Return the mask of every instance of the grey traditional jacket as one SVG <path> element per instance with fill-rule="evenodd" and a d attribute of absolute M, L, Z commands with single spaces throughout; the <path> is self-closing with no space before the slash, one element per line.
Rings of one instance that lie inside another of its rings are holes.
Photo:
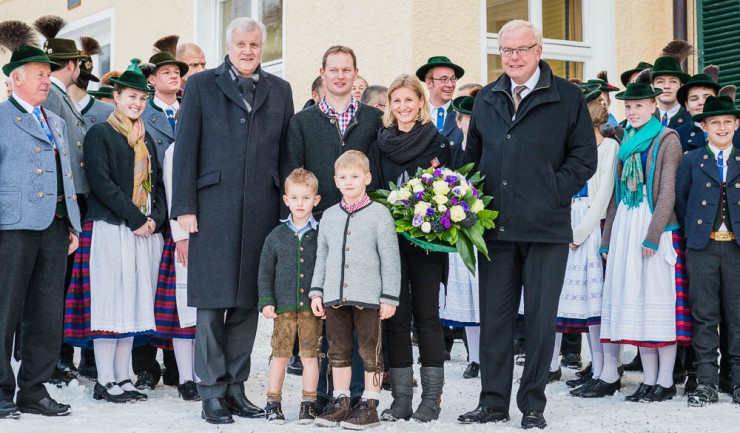
<path fill-rule="evenodd" d="M 0 103 L 0 230 L 44 230 L 52 223 L 57 205 L 57 166 L 52 144 L 34 116 L 26 111 L 12 99 Z M 48 123 L 54 136 L 62 168 L 64 197 L 70 222 L 76 231 L 80 232 L 80 216 L 70 163 L 70 155 L 66 137 L 66 129 L 64 120 L 45 109 Z"/>
<path fill-rule="evenodd" d="M 163 165 L 164 156 L 166 151 L 173 142 L 175 138 L 173 130 L 165 112 L 159 107 L 154 104 L 153 98 L 150 98 L 141 119 L 145 122 L 145 129 L 153 138 L 157 151 L 160 166 Z"/>
<path fill-rule="evenodd" d="M 47 111 L 50 111 L 62 118 L 67 126 L 67 139 L 71 160 L 75 189 L 78 194 L 87 195 L 90 190 L 85 171 L 85 167 L 83 155 L 83 145 L 87 127 L 83 116 L 78 112 L 69 96 L 52 82 L 47 99 L 43 106 Z"/>
<path fill-rule="evenodd" d="M 111 113 L 114 111 L 114 106 L 111 104 L 97 100 L 91 97 L 88 103 L 81 111 L 88 129 L 97 123 L 106 122 Z"/>
<path fill-rule="evenodd" d="M 400 259 L 397 236 L 393 219 L 390 213 L 383 205 L 374 202 L 350 214 L 339 204 L 332 206 L 323 213 L 320 225 L 316 262 L 309 297 L 319 296 L 323 298 L 324 306 L 346 305 L 373 308 L 379 308 L 380 303 L 398 306 L 401 281 Z"/>

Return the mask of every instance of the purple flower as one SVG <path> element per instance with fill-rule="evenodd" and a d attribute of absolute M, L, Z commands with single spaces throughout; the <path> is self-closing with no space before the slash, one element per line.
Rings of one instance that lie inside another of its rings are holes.
<path fill-rule="evenodd" d="M 431 217 L 433 216 L 435 212 L 434 209 L 435 208 L 429 207 L 426 211 L 426 216 Z"/>
<path fill-rule="evenodd" d="M 443 225 L 445 229 L 449 229 L 451 226 L 451 222 L 450 213 L 449 209 L 445 211 L 445 213 L 441 216 L 440 220 Z"/>
<path fill-rule="evenodd" d="M 468 212 L 470 208 L 467 202 L 463 201 L 460 204 L 462 208 L 463 208 L 466 213 Z"/>
<path fill-rule="evenodd" d="M 412 221 L 412 225 L 413 227 L 417 227 L 421 226 L 424 221 L 424 217 L 423 216 L 419 214 L 415 214 L 415 215 Z"/>
<path fill-rule="evenodd" d="M 457 198 L 453 198 L 452 197 L 451 202 L 453 206 L 458 205 L 458 200 Z"/>
<path fill-rule="evenodd" d="M 472 187 L 472 194 L 477 198 L 479 197 L 479 193 L 477 189 L 474 187 Z"/>
<path fill-rule="evenodd" d="M 458 181 L 458 180 L 457 176 L 452 175 L 448 175 L 447 177 L 446 175 L 445 181 L 453 185 Z"/>
<path fill-rule="evenodd" d="M 441 177 L 442 173 L 440 169 L 438 168 L 436 169 L 435 169 L 433 173 L 434 177 L 438 178 Z"/>
<path fill-rule="evenodd" d="M 417 200 L 422 200 L 423 196 L 423 191 L 420 191 L 416 193 L 416 196 Z"/>
<path fill-rule="evenodd" d="M 408 201 L 406 200 L 401 200 L 402 204 L 406 207 L 408 207 Z"/>

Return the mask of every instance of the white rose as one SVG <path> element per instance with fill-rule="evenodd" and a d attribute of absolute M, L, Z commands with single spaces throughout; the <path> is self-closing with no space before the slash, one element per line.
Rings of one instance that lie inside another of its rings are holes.
<path fill-rule="evenodd" d="M 462 206 L 456 205 L 458 206 L 453 206 L 450 210 L 450 217 L 453 222 L 458 222 L 464 220 L 466 217 L 465 212 Z"/>
<path fill-rule="evenodd" d="M 470 211 L 474 213 L 477 213 L 484 209 L 484 205 L 482 201 L 483 200 L 477 199 L 470 208 Z"/>
<path fill-rule="evenodd" d="M 403 188 L 399 190 L 398 191 L 397 195 L 399 200 L 407 200 L 411 197 L 411 193 L 407 188 Z"/>
<path fill-rule="evenodd" d="M 424 190 L 424 186 L 420 184 L 416 185 L 413 185 L 413 193 L 423 192 Z"/>
<path fill-rule="evenodd" d="M 433 189 L 436 195 L 446 195 L 450 190 L 448 183 L 442 180 L 438 180 L 438 181 L 433 182 Z"/>
<path fill-rule="evenodd" d="M 390 192 L 387 198 L 387 202 L 391 204 L 393 204 L 397 202 L 398 200 L 398 195 L 396 190 L 394 190 Z"/>
<path fill-rule="evenodd" d="M 439 205 L 443 205 L 447 203 L 448 202 L 448 198 L 444 195 L 437 195 L 432 199 Z"/>
<path fill-rule="evenodd" d="M 414 210 L 415 214 L 424 215 L 426 215 L 427 210 L 430 206 L 430 204 L 426 202 L 422 201 L 420 201 L 415 205 L 415 209 Z"/>
<path fill-rule="evenodd" d="M 437 209 L 439 212 L 444 213 L 447 209 L 448 208 L 444 205 L 439 205 L 437 208 Z"/>
<path fill-rule="evenodd" d="M 422 232 L 426 233 L 430 233 L 431 231 L 431 224 L 428 222 L 424 222 L 423 224 L 422 222 L 421 228 Z"/>
<path fill-rule="evenodd" d="M 415 187 L 419 185 L 421 185 L 421 180 L 418 178 L 414 178 L 410 180 L 409 180 L 407 184 L 408 185 Z"/>

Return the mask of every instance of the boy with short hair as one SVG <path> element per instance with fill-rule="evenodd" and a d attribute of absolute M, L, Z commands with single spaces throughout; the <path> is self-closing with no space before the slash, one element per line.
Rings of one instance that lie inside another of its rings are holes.
<path fill-rule="evenodd" d="M 267 403 L 265 410 L 267 421 L 281 425 L 286 421 L 281 408 L 282 390 L 286 367 L 293 352 L 293 347 L 297 334 L 303 366 L 303 392 L 298 423 L 303 424 L 312 423 L 317 415 L 315 405 L 319 371 L 318 358 L 322 329 L 321 320 L 312 313 L 308 294 L 313 272 L 317 247 L 317 223 L 312 214 L 313 208 L 322 199 L 318 194 L 318 179 L 311 173 L 301 167 L 292 171 L 285 181 L 283 200 L 291 213 L 284 222 L 272 230 L 265 240 L 261 256 L 258 276 L 259 308 L 266 319 L 274 319 L 272 342 L 272 353 L 268 378 Z"/>
<path fill-rule="evenodd" d="M 700 122 L 708 137 L 708 145 L 691 151 L 684 156 L 676 177 L 676 201 L 675 208 L 678 220 L 684 222 L 686 242 L 686 258 L 689 281 L 689 295 L 692 317 L 692 345 L 696 353 L 696 371 L 698 386 L 688 397 L 688 406 L 701 406 L 718 402 L 719 369 L 718 362 L 718 348 L 721 344 L 717 326 L 723 321 L 726 325 L 728 340 L 727 352 L 721 354 L 730 358 L 733 402 L 740 405 L 740 314 L 740 277 L 737 272 L 740 262 L 740 241 L 733 232 L 740 226 L 740 214 L 734 204 L 740 202 L 740 156 L 731 141 L 739 124 L 740 112 L 730 96 L 708 96 L 702 113 L 693 116 L 694 122 Z"/>
<path fill-rule="evenodd" d="M 377 403 L 379 398 L 382 367 L 381 336 L 381 320 L 392 317 L 399 302 L 401 278 L 398 242 L 393 219 L 389 211 L 382 205 L 371 201 L 364 191 L 371 180 L 368 158 L 360 151 L 347 151 L 336 160 L 334 181 L 342 196 L 341 202 L 329 208 L 323 213 L 311 291 L 312 309 L 315 315 L 326 318 L 326 330 L 334 387 L 334 398 L 331 404 L 314 422 L 324 426 L 341 426 L 350 429 L 363 429 L 378 425 Z M 365 390 L 361 402 L 350 411 L 349 384 L 350 386 L 353 342 L 353 329 L 358 333 L 359 349 L 365 368 Z"/>

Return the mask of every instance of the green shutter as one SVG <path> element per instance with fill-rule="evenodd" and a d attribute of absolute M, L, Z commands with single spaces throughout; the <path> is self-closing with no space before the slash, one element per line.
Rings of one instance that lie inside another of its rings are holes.
<path fill-rule="evenodd" d="M 697 0 L 697 14 L 699 53 L 699 68 L 712 64 L 720 67 L 719 81 L 721 85 L 733 85 L 740 86 L 740 0 Z"/>

